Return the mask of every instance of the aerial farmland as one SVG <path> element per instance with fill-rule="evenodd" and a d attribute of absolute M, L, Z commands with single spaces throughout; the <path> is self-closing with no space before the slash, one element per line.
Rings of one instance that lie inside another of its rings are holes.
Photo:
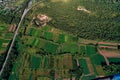
<path fill-rule="evenodd" d="M 119 10 L 120 12 L 120 5 L 119 1 L 112 0 L 110 1 L 102 0 L 49 0 L 28 0 L 24 6 L 26 10 L 19 9 L 24 12 L 17 12 L 21 14 L 14 18 L 11 23 L 6 23 L 6 21 L 0 21 L 0 61 L 1 67 L 0 65 L 1 70 L 4 69 L 1 74 L 0 79 L 11 80 L 93 80 L 91 79 L 99 80 L 99 78 L 105 78 L 116 74 L 120 74 L 120 36 L 119 29 L 120 31 L 119 25 L 120 27 L 119 21 L 120 15 Z M 18 1 L 14 5 L 19 5 L 25 1 L 23 0 Z M 3 69 L 4 64 L 7 59 L 6 65 Z M 10 56 L 7 55 L 10 51 Z M 25 6 L 29 6 L 31 4 L 30 8 Z M 5 57 L 8 56 L 8 59 Z M 22 17 L 19 16 L 22 15 Z"/>

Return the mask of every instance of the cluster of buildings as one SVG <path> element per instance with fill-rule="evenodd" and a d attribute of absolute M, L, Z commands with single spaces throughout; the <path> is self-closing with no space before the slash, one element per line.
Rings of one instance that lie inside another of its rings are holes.
<path fill-rule="evenodd" d="M 47 22 L 48 22 L 52 19 L 51 18 L 44 14 L 40 14 L 35 17 L 34 18 L 34 22 L 37 26 L 41 27 L 42 26 L 46 26 Z"/>

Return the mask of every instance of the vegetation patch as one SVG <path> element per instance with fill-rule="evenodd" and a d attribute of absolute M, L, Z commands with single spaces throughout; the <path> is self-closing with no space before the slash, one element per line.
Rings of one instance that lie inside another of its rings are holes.
<path fill-rule="evenodd" d="M 79 51 L 81 55 L 85 55 L 86 52 L 85 47 L 86 46 L 80 46 L 80 51 Z"/>
<path fill-rule="evenodd" d="M 53 54 L 57 52 L 56 51 L 58 47 L 59 46 L 50 42 L 47 42 L 43 48 L 46 52 Z"/>
<path fill-rule="evenodd" d="M 5 27 L 4 26 L 0 26 L 0 31 L 4 31 L 5 29 Z"/>
<path fill-rule="evenodd" d="M 14 35 L 13 33 L 5 33 L 5 34 L 4 38 L 7 39 L 12 39 Z"/>
<path fill-rule="evenodd" d="M 89 70 L 85 59 L 79 59 L 79 63 L 80 65 L 83 69 L 84 74 L 89 74 Z"/>
<path fill-rule="evenodd" d="M 0 48 L 2 46 L 3 40 L 4 39 L 0 39 Z"/>
<path fill-rule="evenodd" d="M 56 42 L 60 43 L 64 43 L 65 41 L 65 35 L 63 34 L 59 34 L 58 41 Z"/>
<path fill-rule="evenodd" d="M 111 40 L 115 40 L 119 41 L 120 38 L 116 36 L 119 36 L 120 34 L 118 28 L 119 24 L 118 24 L 120 16 L 119 9 L 119 3 L 114 3 L 114 1 L 109 1 L 101 0 L 103 1 L 92 0 L 86 1 L 88 0 L 61 0 L 67 2 L 59 2 L 53 3 L 48 1 L 48 4 L 45 4 L 44 7 L 38 7 L 34 10 L 34 7 L 32 10 L 34 11 L 33 13 L 33 14 L 42 13 L 47 15 L 51 17 L 52 19 L 49 24 L 53 26 L 63 30 L 68 31 L 71 33 L 77 34 L 80 37 L 88 39 L 102 39 Z M 107 4 L 109 5 L 106 5 Z M 88 14 L 89 13 L 91 14 Z M 110 33 L 112 34 L 109 34 Z"/>
<path fill-rule="evenodd" d="M 53 40 L 53 33 L 51 32 L 44 32 L 44 38 L 48 40 Z"/>
<path fill-rule="evenodd" d="M 47 58 L 49 57 L 44 57 L 44 63 L 43 68 L 46 69 L 48 64 L 49 59 Z"/>
<path fill-rule="evenodd" d="M 108 58 L 109 62 L 112 63 L 120 63 L 120 58 Z"/>
<path fill-rule="evenodd" d="M 91 59 L 93 63 L 93 64 L 98 65 L 102 65 L 100 64 L 105 63 L 105 60 L 103 56 L 99 54 L 97 54 L 93 56 L 92 55 Z"/>
<path fill-rule="evenodd" d="M 31 37 L 32 38 L 28 38 L 28 42 L 27 43 L 32 46 L 33 46 L 36 39 Z"/>
<path fill-rule="evenodd" d="M 34 28 L 30 28 L 29 35 L 32 36 L 35 34 L 35 29 Z"/>
<path fill-rule="evenodd" d="M 105 64 L 105 60 L 103 56 L 99 54 L 97 54 L 90 57 L 90 58 L 92 62 L 93 68 L 96 75 L 99 75 L 97 68 L 99 68 L 95 66 L 102 66 L 100 65 Z"/>
<path fill-rule="evenodd" d="M 90 56 L 94 54 L 96 54 L 97 50 L 97 48 L 95 46 L 91 45 L 86 45 L 86 53 L 89 57 Z"/>
<path fill-rule="evenodd" d="M 78 53 L 79 52 L 79 48 L 77 44 L 65 44 L 63 45 L 61 51 L 62 49 L 62 52 L 74 53 Z"/>
<path fill-rule="evenodd" d="M 40 57 L 32 56 L 30 62 L 30 66 L 28 66 L 32 69 L 39 69 L 40 68 L 41 58 Z"/>
<path fill-rule="evenodd" d="M 51 29 L 52 28 L 48 25 L 44 26 L 46 27 L 42 27 L 42 30 L 45 31 L 50 31 Z"/>
<path fill-rule="evenodd" d="M 12 69 L 11 75 L 9 76 L 9 80 L 15 80 L 16 79 L 17 80 L 19 78 L 18 75 L 18 63 L 16 61 Z"/>
<path fill-rule="evenodd" d="M 41 30 L 37 29 L 39 30 L 35 30 L 35 33 L 32 35 L 36 37 L 41 37 L 41 33 L 42 35 Z"/>
<path fill-rule="evenodd" d="M 81 80 L 89 80 L 97 78 L 93 75 L 89 76 L 83 76 Z"/>

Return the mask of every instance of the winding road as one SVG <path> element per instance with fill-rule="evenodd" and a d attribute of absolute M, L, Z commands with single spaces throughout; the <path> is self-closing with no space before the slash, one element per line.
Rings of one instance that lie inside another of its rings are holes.
<path fill-rule="evenodd" d="M 4 62 L 0 71 L 0 77 L 4 69 L 8 59 L 13 46 L 17 35 L 18 35 L 18 32 L 20 28 L 22 22 L 25 16 L 30 9 L 31 5 L 32 5 L 32 1 L 30 0 L 28 4 L 27 5 L 27 6 L 24 10 L 23 14 L 22 14 L 20 22 L 19 21 L 18 26 L 16 30 L 13 38 L 10 46 L 8 50 L 6 58 Z"/>

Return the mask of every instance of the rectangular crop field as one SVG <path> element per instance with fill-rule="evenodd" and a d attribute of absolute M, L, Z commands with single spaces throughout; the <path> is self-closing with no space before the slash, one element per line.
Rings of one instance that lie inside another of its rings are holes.
<path fill-rule="evenodd" d="M 99 73 L 96 66 L 101 66 L 102 61 L 104 64 L 105 62 L 104 57 L 102 56 L 103 55 L 97 54 L 95 55 L 91 57 L 90 56 L 91 60 L 93 66 L 94 72 L 96 75 L 99 75 Z"/>
<path fill-rule="evenodd" d="M 0 47 L 2 47 L 3 39 L 0 39 Z"/>
<path fill-rule="evenodd" d="M 79 52 L 79 48 L 77 44 L 64 44 L 62 48 L 62 52 L 69 52 L 67 53 L 71 52 L 69 53 L 75 53 Z"/>
<path fill-rule="evenodd" d="M 58 41 L 56 42 L 60 43 L 64 43 L 65 41 L 65 34 L 59 34 Z"/>
<path fill-rule="evenodd" d="M 48 25 L 44 26 L 46 27 L 42 27 L 42 30 L 45 31 L 50 31 L 51 29 L 52 28 Z"/>
<path fill-rule="evenodd" d="M 96 69 L 99 75 L 105 75 L 104 71 L 103 70 L 102 66 L 96 66 Z"/>
<path fill-rule="evenodd" d="M 18 63 L 15 63 L 12 69 L 12 73 L 13 73 L 15 74 L 10 74 L 9 79 L 10 80 L 17 80 L 19 78 L 18 75 Z"/>
<path fill-rule="evenodd" d="M 103 56 L 99 54 L 97 54 L 93 56 L 92 55 L 91 59 L 93 63 L 93 64 L 100 65 L 101 65 L 102 62 L 105 62 L 105 60 Z"/>
<path fill-rule="evenodd" d="M 51 32 L 44 32 L 44 38 L 48 40 L 53 40 L 53 33 Z"/>
<path fill-rule="evenodd" d="M 72 69 L 73 67 L 72 60 L 72 56 L 68 54 L 64 54 L 62 58 L 63 58 L 63 63 L 64 69 Z"/>
<path fill-rule="evenodd" d="M 108 58 L 109 62 L 120 62 L 120 58 Z"/>
<path fill-rule="evenodd" d="M 90 56 L 94 54 L 96 54 L 97 50 L 97 48 L 95 46 L 91 45 L 86 45 L 86 53 L 89 57 Z"/>
<path fill-rule="evenodd" d="M 43 63 L 44 61 L 43 66 L 43 68 L 46 69 L 48 64 L 49 64 L 49 60 L 48 57 L 44 57 Z"/>
<path fill-rule="evenodd" d="M 85 54 L 85 46 L 80 46 L 80 52 L 81 54 Z"/>
<path fill-rule="evenodd" d="M 13 33 L 6 33 L 4 37 L 6 39 L 12 39 L 14 35 Z"/>
<path fill-rule="evenodd" d="M 0 26 L 0 31 L 4 31 L 5 30 L 5 26 Z"/>
<path fill-rule="evenodd" d="M 82 68 L 83 68 L 84 74 L 89 74 L 89 71 L 86 60 L 84 59 L 79 59 L 79 63 Z"/>
<path fill-rule="evenodd" d="M 36 40 L 36 38 L 30 37 L 28 40 L 27 44 L 31 45 L 32 46 L 33 46 Z"/>
<path fill-rule="evenodd" d="M 38 38 L 37 38 L 32 37 L 28 38 L 27 44 L 33 47 L 41 48 L 42 47 L 45 45 L 46 41 L 42 39 Z"/>
<path fill-rule="evenodd" d="M 33 36 L 35 33 L 35 29 L 34 28 L 30 28 L 29 33 L 30 36 Z"/>
<path fill-rule="evenodd" d="M 30 66 L 29 67 L 33 69 L 39 69 L 40 67 L 41 61 L 41 57 L 32 56 L 30 62 Z"/>
<path fill-rule="evenodd" d="M 39 30 L 36 29 L 34 34 L 32 35 L 36 37 L 41 37 L 42 33 L 41 30 L 37 29 Z"/>
<path fill-rule="evenodd" d="M 46 52 L 50 53 L 54 53 L 52 54 L 56 53 L 56 51 L 58 47 L 58 45 L 56 44 L 54 44 L 50 42 L 46 42 L 45 46 L 43 48 Z"/>
<path fill-rule="evenodd" d="M 39 39 L 35 39 L 33 45 L 33 46 L 37 46 L 39 42 Z"/>

